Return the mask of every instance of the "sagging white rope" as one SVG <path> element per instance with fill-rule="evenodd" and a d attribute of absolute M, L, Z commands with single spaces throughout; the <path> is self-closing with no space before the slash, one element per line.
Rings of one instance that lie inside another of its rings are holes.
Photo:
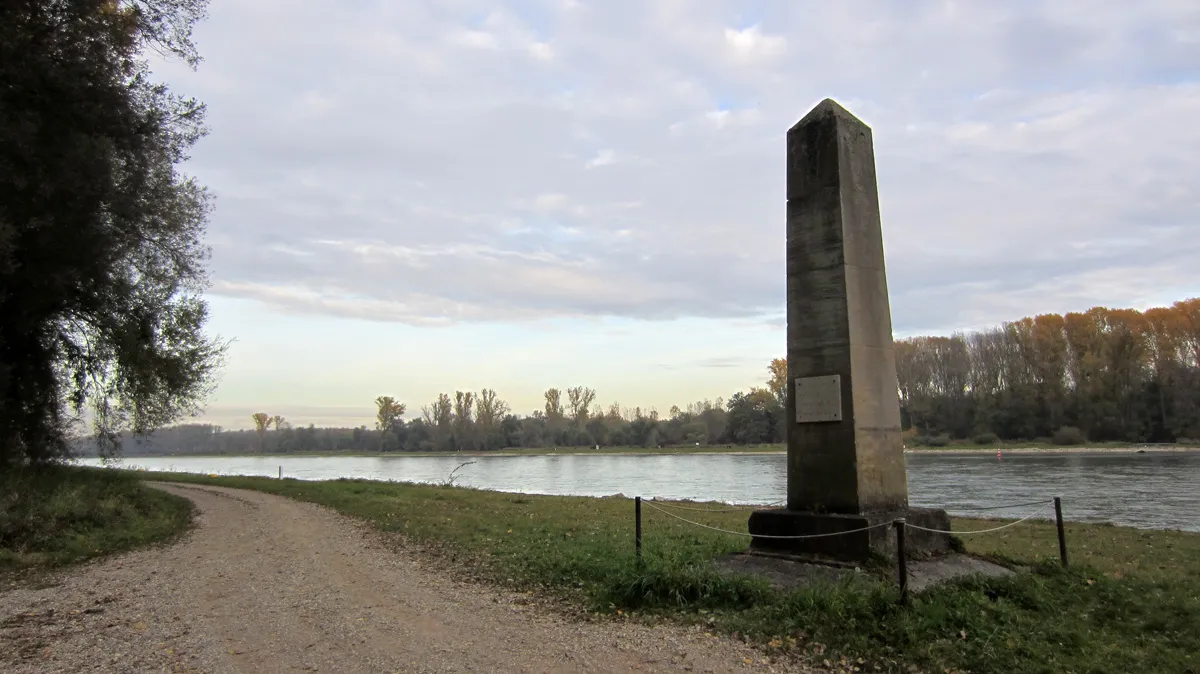
<path fill-rule="evenodd" d="M 946 531 L 927 528 L 916 525 L 906 523 L 907 527 L 928 532 L 957 535 L 966 535 L 988 533 L 999 531 L 1016 525 L 1024 522 L 1042 513 L 1054 503 L 1053 500 L 1045 503 L 1038 510 L 1020 519 L 991 529 L 968 531 Z"/>
<path fill-rule="evenodd" d="M 861 532 L 881 527 L 893 525 L 893 521 L 882 522 L 871 526 L 845 531 L 806 535 L 793 535 L 789 536 L 775 535 L 753 534 L 722 529 L 689 520 L 657 505 L 652 502 L 643 500 L 642 503 L 669 516 L 695 526 L 727 534 L 754 538 L 771 539 L 807 539 L 829 537 Z"/>
<path fill-rule="evenodd" d="M 658 506 L 671 508 L 676 510 L 680 510 L 696 512 L 722 513 L 727 512 L 740 512 L 749 509 L 764 507 L 768 507 L 782 504 L 783 500 L 767 504 L 761 505 L 730 506 L 723 508 L 699 508 L 679 505 L 668 501 L 657 501 L 643 500 L 643 503 L 653 503 Z"/>
<path fill-rule="evenodd" d="M 958 510 L 975 511 L 987 511 L 1021 507 L 1027 507 L 1041 504 L 1045 501 L 1036 501 L 1032 502 L 1029 502 L 996 506 L 976 507 L 968 507 L 964 506 L 954 507 Z"/>
<path fill-rule="evenodd" d="M 754 506 L 738 507 L 716 508 L 701 508 L 682 506 L 660 502 L 652 502 L 657 505 L 667 507 L 673 510 L 678 510 L 694 512 L 717 513 L 743 512 Z M 643 501 L 643 503 L 653 503 L 649 501 Z"/>

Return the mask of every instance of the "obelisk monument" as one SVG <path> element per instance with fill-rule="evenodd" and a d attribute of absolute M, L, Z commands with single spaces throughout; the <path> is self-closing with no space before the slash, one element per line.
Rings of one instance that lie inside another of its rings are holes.
<path fill-rule="evenodd" d="M 889 526 L 861 529 L 902 517 L 929 529 L 950 529 L 945 511 L 909 508 L 894 350 L 871 129 L 831 99 L 824 100 L 787 132 L 786 222 L 787 326 L 787 508 L 755 511 L 749 521 L 754 548 L 862 560 L 874 553 L 894 555 L 894 533 Z M 913 530 L 906 538 L 907 547 L 919 555 L 948 550 L 949 537 Z M 764 536 L 805 536 L 851 532 L 805 539 L 779 539 Z"/>

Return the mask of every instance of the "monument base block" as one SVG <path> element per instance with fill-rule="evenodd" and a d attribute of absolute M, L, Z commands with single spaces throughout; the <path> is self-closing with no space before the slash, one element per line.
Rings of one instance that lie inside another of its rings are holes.
<path fill-rule="evenodd" d="M 750 516 L 748 526 L 752 536 L 751 549 L 853 562 L 865 561 L 876 555 L 894 559 L 896 555 L 896 536 L 894 526 L 875 526 L 904 517 L 909 524 L 949 532 L 951 523 L 945 511 L 938 509 L 913 508 L 897 511 L 862 514 L 821 514 L 780 508 L 754 511 Z M 909 528 L 905 529 L 906 557 L 916 559 L 946 554 L 952 551 L 950 535 Z M 809 536 L 825 534 L 814 538 L 782 539 L 768 536 Z"/>

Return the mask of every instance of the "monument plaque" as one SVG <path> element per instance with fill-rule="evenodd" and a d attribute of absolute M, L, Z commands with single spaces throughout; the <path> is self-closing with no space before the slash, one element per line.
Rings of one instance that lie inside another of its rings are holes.
<path fill-rule="evenodd" d="M 748 522 L 753 548 L 862 561 L 876 554 L 895 555 L 895 538 L 889 523 L 902 516 L 915 526 L 906 537 L 906 549 L 918 555 L 949 551 L 950 536 L 932 530 L 949 531 L 949 519 L 944 511 L 909 507 L 896 370 L 871 129 L 831 99 L 825 99 L 787 132 L 786 221 L 787 371 L 787 408 L 797 415 L 786 424 L 787 460 L 787 508 L 754 511 Z"/>
<path fill-rule="evenodd" d="M 838 421 L 842 420 L 841 378 L 839 374 L 829 376 L 807 377 L 795 379 L 796 423 L 812 423 Z"/>

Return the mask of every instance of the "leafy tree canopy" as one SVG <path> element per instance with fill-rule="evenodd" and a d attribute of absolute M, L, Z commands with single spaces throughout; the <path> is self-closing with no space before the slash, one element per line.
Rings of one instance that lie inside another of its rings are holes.
<path fill-rule="evenodd" d="M 190 147 L 205 133 L 202 103 L 175 95 L 151 79 L 145 50 L 182 59 L 194 68 L 200 59 L 190 38 L 192 26 L 205 15 L 206 0 L 10 0 L 0 4 L 0 317 L 0 462 L 50 460 L 64 455 L 72 422 L 88 417 L 111 452 L 121 432 L 143 433 L 198 411 L 223 357 L 224 345 L 202 333 L 208 310 L 200 294 L 207 283 L 207 251 L 201 241 L 211 202 L 204 188 L 178 170 Z"/>

